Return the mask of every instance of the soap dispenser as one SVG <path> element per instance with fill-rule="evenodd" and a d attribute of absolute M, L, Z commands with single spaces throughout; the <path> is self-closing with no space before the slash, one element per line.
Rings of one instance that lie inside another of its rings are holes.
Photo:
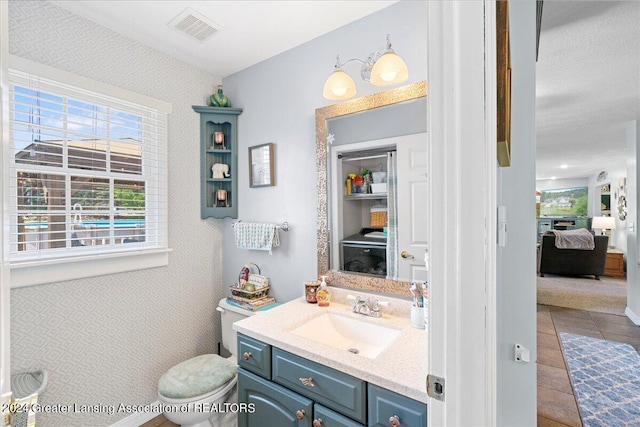
<path fill-rule="evenodd" d="M 327 285 L 326 280 L 326 276 L 321 276 L 322 280 L 318 289 L 316 293 L 316 299 L 319 307 L 324 307 L 329 306 L 330 302 L 330 292 Z"/>

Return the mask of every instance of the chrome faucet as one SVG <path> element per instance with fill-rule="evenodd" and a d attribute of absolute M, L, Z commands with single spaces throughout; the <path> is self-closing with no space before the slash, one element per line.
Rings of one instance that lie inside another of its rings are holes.
<path fill-rule="evenodd" d="M 378 318 L 381 316 L 379 304 L 378 300 L 376 299 L 367 298 L 363 300 L 360 296 L 355 296 L 355 302 L 352 308 L 352 312 L 356 313 Z"/>

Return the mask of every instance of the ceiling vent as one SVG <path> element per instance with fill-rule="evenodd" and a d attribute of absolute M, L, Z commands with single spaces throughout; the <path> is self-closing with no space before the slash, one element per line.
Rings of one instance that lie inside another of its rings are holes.
<path fill-rule="evenodd" d="M 168 25 L 173 28 L 178 30 L 183 33 L 202 42 L 209 38 L 221 29 L 220 26 L 215 23 L 201 14 L 189 8 L 187 8 L 172 20 Z"/>

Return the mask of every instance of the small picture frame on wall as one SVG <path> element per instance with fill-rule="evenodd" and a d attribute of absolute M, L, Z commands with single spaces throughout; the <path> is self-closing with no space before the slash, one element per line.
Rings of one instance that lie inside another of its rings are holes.
<path fill-rule="evenodd" d="M 274 156 L 274 142 L 265 144 L 249 147 L 249 177 L 250 187 L 256 187 L 275 186 L 275 171 L 274 165 L 275 161 Z"/>

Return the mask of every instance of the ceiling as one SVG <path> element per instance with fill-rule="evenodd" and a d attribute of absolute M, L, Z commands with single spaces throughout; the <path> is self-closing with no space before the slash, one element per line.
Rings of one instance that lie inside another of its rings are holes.
<path fill-rule="evenodd" d="M 124 0 L 48 0 L 54 4 L 140 42 L 207 71 L 218 77 L 222 78 L 290 49 L 386 7 L 398 1 L 369 0 L 349 1 L 318 0 L 312 1 L 239 1 L 202 1 L 184 0 L 176 1 Z M 195 12 L 195 16 L 207 18 L 218 31 L 208 39 L 202 42 L 167 25 L 177 16 L 188 8 Z"/>
<path fill-rule="evenodd" d="M 536 81 L 537 179 L 588 177 L 603 171 L 625 170 L 626 165 L 626 124 L 633 120 L 640 120 L 640 2 L 634 1 L 613 2 L 609 1 L 544 1 Z"/>
<path fill-rule="evenodd" d="M 550 1 L 544 1 L 538 62 L 536 66 L 537 80 L 536 99 L 537 179 L 587 177 L 604 170 L 611 171 L 624 169 L 626 160 L 625 123 L 640 117 L 640 1 Z M 108 28 L 205 70 L 220 78 L 227 76 L 386 7 L 398 1 L 369 0 L 351 1 L 193 1 L 49 0 L 55 4 Z M 187 8 L 209 19 L 219 31 L 202 43 L 170 27 L 168 23 Z"/>

